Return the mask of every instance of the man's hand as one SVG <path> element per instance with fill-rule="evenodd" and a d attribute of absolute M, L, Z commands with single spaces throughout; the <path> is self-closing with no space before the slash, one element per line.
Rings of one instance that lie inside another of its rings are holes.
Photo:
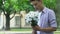
<path fill-rule="evenodd" d="M 37 21 L 32 19 L 31 21 L 31 23 L 32 21 L 31 26 L 37 26 Z"/>
<path fill-rule="evenodd" d="M 40 27 L 38 25 L 36 26 L 32 26 L 32 29 L 38 31 L 40 31 Z"/>

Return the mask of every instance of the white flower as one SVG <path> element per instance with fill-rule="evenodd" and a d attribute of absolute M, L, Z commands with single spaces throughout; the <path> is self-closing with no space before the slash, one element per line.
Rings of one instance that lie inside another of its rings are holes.
<path fill-rule="evenodd" d="M 27 23 L 31 23 L 32 18 L 37 21 L 38 19 L 38 12 L 32 12 L 32 11 L 28 13 L 25 18 L 25 22 Z"/>

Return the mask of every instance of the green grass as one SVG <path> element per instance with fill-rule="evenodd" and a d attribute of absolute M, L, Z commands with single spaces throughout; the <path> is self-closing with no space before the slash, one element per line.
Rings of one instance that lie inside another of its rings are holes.
<path fill-rule="evenodd" d="M 24 28 L 18 29 L 20 28 L 16 29 L 12 29 L 9 31 L 17 31 L 21 32 L 32 31 L 32 29 L 28 28 L 30 29 L 26 28 L 28 29 Z M 54 34 L 60 34 L 60 31 L 56 32 L 58 31 L 54 32 Z"/>
<path fill-rule="evenodd" d="M 60 32 L 54 32 L 54 34 L 60 34 Z"/>
<path fill-rule="evenodd" d="M 14 32 L 28 32 L 26 31 L 31 32 L 32 30 L 33 29 L 28 29 L 24 28 L 26 29 L 23 28 L 21 29 L 12 29 L 9 31 Z M 60 34 L 60 31 L 56 31 L 56 32 L 53 33 L 55 34 Z M 5 33 L 1 33 L 0 31 L 0 34 L 4 34 Z"/>
<path fill-rule="evenodd" d="M 29 28 L 23 28 L 19 29 L 20 28 L 16 29 L 12 29 L 9 31 L 32 31 L 32 29 L 31 28 L 27 29 Z"/>

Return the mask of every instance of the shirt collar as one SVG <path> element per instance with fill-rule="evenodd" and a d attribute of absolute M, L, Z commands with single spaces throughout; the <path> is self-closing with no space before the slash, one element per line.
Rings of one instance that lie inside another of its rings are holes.
<path fill-rule="evenodd" d="M 44 7 L 44 10 L 43 8 L 42 13 L 46 13 L 46 7 Z"/>
<path fill-rule="evenodd" d="M 44 13 L 46 13 L 46 7 L 43 7 L 45 8 L 41 11 L 40 12 Z M 38 13 L 39 11 L 38 9 L 37 11 Z"/>

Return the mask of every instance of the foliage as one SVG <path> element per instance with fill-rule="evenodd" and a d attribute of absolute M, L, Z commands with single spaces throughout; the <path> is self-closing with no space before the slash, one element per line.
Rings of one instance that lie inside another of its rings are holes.
<path fill-rule="evenodd" d="M 43 4 L 47 7 L 51 9 L 54 9 L 55 11 L 56 7 L 56 0 L 43 0 Z"/>
<path fill-rule="evenodd" d="M 4 9 L 9 12 L 10 10 L 10 12 L 14 10 L 17 11 L 21 11 L 25 10 L 28 11 L 33 10 L 35 9 L 31 7 L 34 7 L 30 4 L 29 0 L 6 0 L 4 5 Z"/>
<path fill-rule="evenodd" d="M 33 6 L 31 5 L 29 0 L 18 0 L 18 4 L 20 11 L 25 10 L 27 11 L 34 10 Z"/>
<path fill-rule="evenodd" d="M 2 0 L 0 0 L 0 10 L 2 10 Z"/>

